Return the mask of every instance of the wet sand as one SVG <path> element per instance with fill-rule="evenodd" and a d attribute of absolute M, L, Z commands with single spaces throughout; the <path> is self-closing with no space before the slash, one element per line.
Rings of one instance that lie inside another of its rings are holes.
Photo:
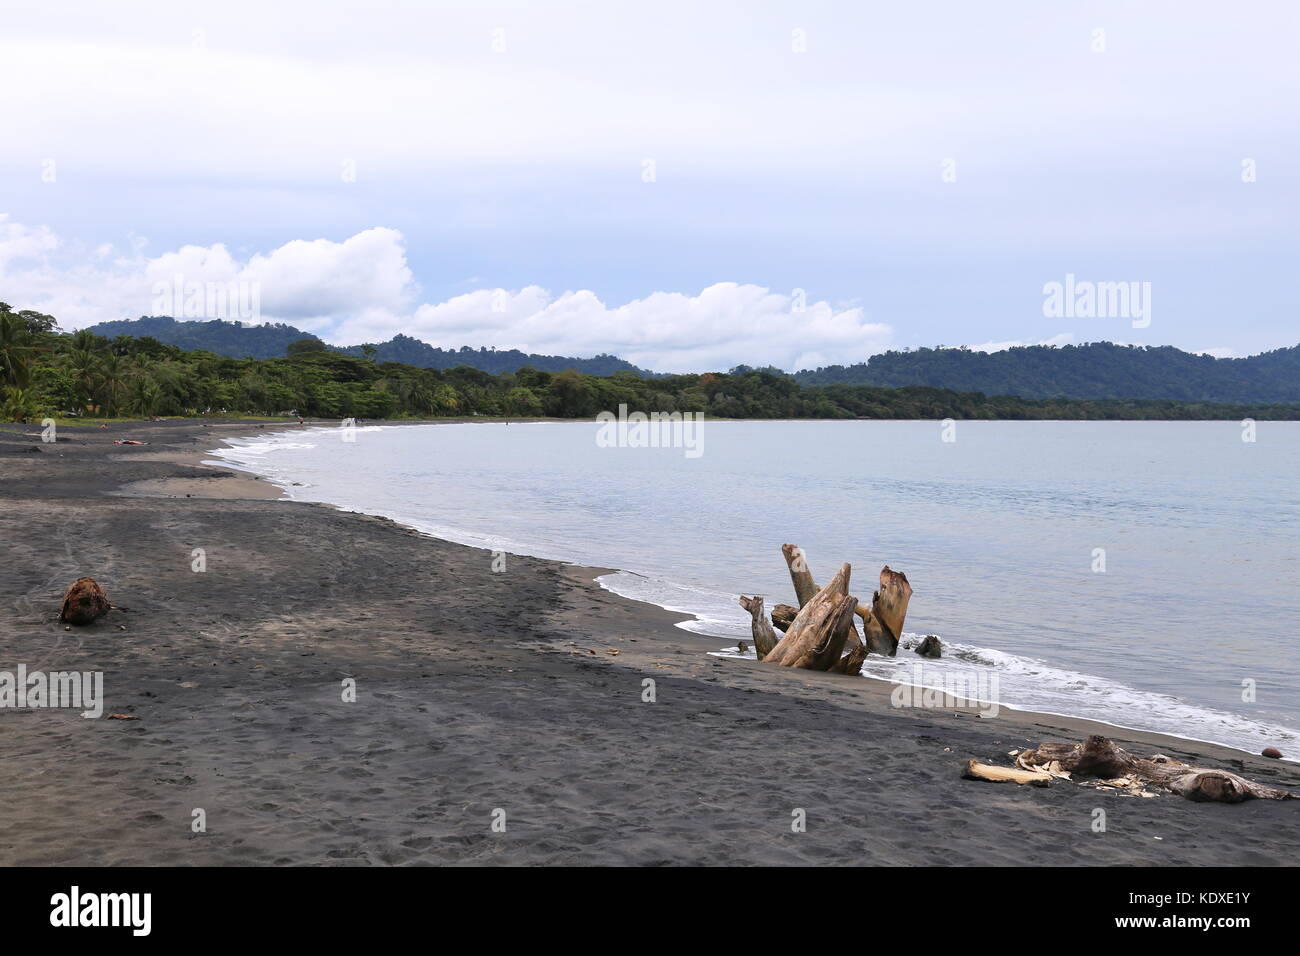
<path fill-rule="evenodd" d="M 186 422 L 60 428 L 61 441 L 43 445 L 36 427 L 0 426 L 0 584 L 6 607 L 0 625 L 0 669 L 103 671 L 106 717 L 94 721 L 69 710 L 0 710 L 0 756 L 7 770 L 0 864 L 162 865 L 381 864 L 836 864 L 1291 865 L 1300 849 L 1300 801 L 1201 805 L 1171 795 L 1145 799 L 1059 781 L 1047 790 L 962 780 L 966 759 L 1008 763 L 1008 750 L 1102 731 L 1137 753 L 1159 753 L 1300 790 L 1300 767 L 1210 745 L 1004 709 L 992 720 L 961 710 L 897 710 L 884 683 L 710 657 L 719 644 L 673 627 L 682 616 L 615 596 L 591 582 L 599 571 L 512 555 L 496 574 L 490 553 L 434 539 L 383 520 L 285 500 L 269 482 L 200 463 L 224 435 L 249 434 L 257 425 Z M 54 620 L 64 587 L 81 574 L 96 576 L 122 610 L 89 627 L 67 630 Z M 1092 832 L 1094 808 L 1106 809 L 1106 832 Z M 806 813 L 806 832 L 791 832 L 792 813 Z M 203 548 L 206 571 L 191 570 L 195 548 Z M 347 681 L 355 681 L 356 701 L 343 700 Z M 203 810 L 206 832 L 193 829 L 196 810 Z M 114 446 L 128 436 L 149 445 Z"/>

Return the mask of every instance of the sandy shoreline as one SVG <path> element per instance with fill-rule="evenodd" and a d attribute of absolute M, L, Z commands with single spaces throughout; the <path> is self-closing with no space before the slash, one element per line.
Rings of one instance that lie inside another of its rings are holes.
<path fill-rule="evenodd" d="M 67 711 L 0 711 L 0 755 L 10 767 L 10 826 L 0 838 L 0 864 L 133 864 L 600 863 L 1271 865 L 1292 863 L 1300 842 L 1300 803 L 1254 802 L 1232 807 L 1123 796 L 1062 782 L 1045 791 L 962 781 L 959 768 L 970 758 L 1003 763 L 1008 750 L 1103 731 L 1135 752 L 1158 752 L 1300 790 L 1298 767 L 1207 744 L 1006 709 L 992 721 L 961 711 L 899 711 L 889 705 L 890 684 L 711 658 L 717 643 L 671 626 L 684 616 L 616 596 L 591 582 L 598 571 L 512 555 L 505 573 L 492 573 L 488 552 L 430 538 L 388 521 L 279 498 L 279 488 L 246 474 L 200 464 L 221 437 L 257 433 L 257 424 L 175 422 L 59 429 L 69 441 L 41 445 L 38 428 L 0 426 L 0 520 L 7 555 L 0 572 L 10 607 L 0 638 L 0 667 L 102 670 L 108 711 L 140 720 L 85 720 Z M 94 574 L 129 612 L 68 632 L 51 619 L 65 585 L 80 574 Z M 807 833 L 790 832 L 795 808 L 807 811 Z M 1091 832 L 1096 807 L 1107 809 L 1107 833 Z M 507 833 L 490 828 L 496 809 L 505 810 Z M 356 681 L 357 701 L 342 702 L 341 686 Z M 206 571 L 190 569 L 195 547 L 204 550 Z M 197 809 L 206 814 L 206 833 L 190 827 Z M 645 679 L 655 681 L 655 702 L 642 701 Z M 123 436 L 148 441 L 148 446 L 113 446 Z"/>

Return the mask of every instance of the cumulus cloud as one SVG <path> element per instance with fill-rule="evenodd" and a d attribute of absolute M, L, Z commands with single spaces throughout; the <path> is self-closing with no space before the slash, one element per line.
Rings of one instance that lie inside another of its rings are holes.
<path fill-rule="evenodd" d="M 775 292 L 757 285 L 720 282 L 695 295 L 662 291 L 619 305 L 606 304 L 591 290 L 568 291 L 555 295 L 535 285 L 516 291 L 483 289 L 460 295 L 441 303 L 421 305 L 412 315 L 381 322 L 361 319 L 342 323 L 334 334 L 338 340 L 385 339 L 400 331 L 437 345 L 452 346 L 468 343 L 544 353 L 587 356 L 607 351 L 654 371 L 691 371 L 724 369 L 736 364 L 771 365 L 794 370 L 839 362 L 858 362 L 886 347 L 892 330 L 886 325 L 867 321 L 861 308 L 836 309 L 826 302 L 804 302 L 801 296 Z"/>
<path fill-rule="evenodd" d="M 107 243 L 88 250 L 77 243 L 64 243 L 46 227 L 28 227 L 0 214 L 0 287 L 11 303 L 42 310 L 57 317 L 65 328 L 74 329 L 104 321 L 153 314 L 173 314 L 180 318 L 238 318 L 256 321 L 286 321 L 306 329 L 327 331 L 342 318 L 367 317 L 379 322 L 413 308 L 418 287 L 407 264 L 404 239 L 398 231 L 380 227 L 365 230 L 339 243 L 328 239 L 296 240 L 241 261 L 220 242 L 211 246 L 188 245 L 154 256 L 146 255 L 147 241 L 136 238 L 121 253 Z M 259 304 L 256 314 L 240 314 L 226 307 L 196 313 L 170 307 L 186 303 L 192 286 L 202 290 L 221 286 L 251 290 Z"/>
<path fill-rule="evenodd" d="M 260 308 L 257 315 L 184 312 L 178 318 L 220 317 L 289 322 L 339 345 L 385 340 L 400 332 L 443 347 L 485 346 L 582 357 L 608 352 L 655 371 L 721 370 L 736 364 L 771 365 L 792 370 L 860 361 L 888 346 L 891 328 L 868 320 L 862 307 L 837 307 L 823 301 L 808 301 L 803 292 L 779 293 L 757 285 L 719 282 L 695 294 L 660 291 L 620 305 L 607 304 L 589 289 L 554 294 L 536 285 L 516 290 L 480 289 L 437 303 L 418 304 L 418 287 L 407 264 L 404 237 L 396 230 L 376 226 L 339 242 L 326 239 L 296 240 L 240 261 L 225 245 L 188 246 L 149 257 L 139 242 L 126 254 L 114 256 L 111 250 L 66 248 L 53 233 L 0 219 L 0 287 L 13 303 L 53 313 L 69 329 L 105 320 L 181 311 L 159 307 L 159 289 L 176 292 L 170 302 L 188 301 L 189 288 L 229 287 L 255 291 Z"/>
<path fill-rule="evenodd" d="M 18 260 L 29 260 L 42 257 L 54 251 L 58 246 L 58 240 L 48 228 L 44 227 L 33 228 L 11 221 L 7 214 L 0 213 L 0 275 L 4 275 L 9 263 Z"/>

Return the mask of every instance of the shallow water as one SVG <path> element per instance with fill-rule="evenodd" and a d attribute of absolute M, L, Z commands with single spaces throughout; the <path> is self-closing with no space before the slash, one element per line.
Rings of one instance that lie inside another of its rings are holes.
<path fill-rule="evenodd" d="M 601 581 L 619 593 L 697 615 L 686 627 L 718 638 L 719 650 L 749 636 L 748 618 L 735 603 L 737 593 L 763 593 L 769 606 L 794 600 L 779 548 L 785 541 L 802 545 L 820 582 L 844 560 L 854 565 L 854 592 L 868 602 L 881 564 L 906 572 L 914 590 L 904 644 L 927 632 L 940 635 L 948 649 L 942 662 L 926 662 L 927 675 L 957 670 L 997 676 L 1000 703 L 1221 743 L 1256 752 L 1269 743 L 1295 758 L 1300 748 L 1300 423 L 1258 423 L 1256 442 L 1243 442 L 1239 422 L 958 422 L 948 443 L 938 422 L 706 422 L 698 458 L 679 448 L 599 447 L 596 423 L 470 424 L 359 428 L 310 428 L 236 441 L 215 455 L 283 484 L 291 496 L 385 516 L 464 544 L 624 570 Z M 897 659 L 872 659 L 865 670 L 873 676 L 908 680 L 919 657 L 902 651 Z"/>

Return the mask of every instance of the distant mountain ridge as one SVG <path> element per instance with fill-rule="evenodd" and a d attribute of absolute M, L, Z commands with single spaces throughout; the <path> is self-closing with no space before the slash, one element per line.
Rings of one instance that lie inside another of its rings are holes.
<path fill-rule="evenodd" d="M 156 316 L 104 322 L 89 328 L 94 334 L 108 338 L 124 335 L 135 337 L 151 337 L 164 344 L 191 350 L 199 349 L 234 358 L 268 359 L 282 357 L 290 343 L 306 338 L 319 340 L 317 336 L 283 323 L 258 325 L 225 320 L 177 320 L 170 317 Z M 502 350 L 464 346 L 458 349 L 443 349 L 399 333 L 387 342 L 374 344 L 376 362 L 403 362 L 414 366 L 444 370 L 460 366 L 469 366 L 493 374 L 516 371 L 523 366 L 530 366 L 540 371 L 559 372 L 571 369 L 596 376 L 608 376 L 620 371 L 628 371 L 646 378 L 657 376 L 615 356 L 603 354 L 590 358 L 542 355 L 512 349 Z M 364 346 L 357 345 L 327 348 L 355 357 L 364 357 Z"/>
<path fill-rule="evenodd" d="M 1300 345 L 1242 358 L 1218 358 L 1186 352 L 1171 346 L 1127 346 L 1101 342 L 1079 345 L 1018 347 L 988 354 L 964 348 L 928 348 L 880 353 L 866 362 L 788 373 L 766 368 L 806 386 L 865 385 L 894 388 L 912 385 L 1035 399 L 1053 398 L 1166 400 L 1244 404 L 1300 402 Z M 152 337 L 165 344 L 240 358 L 274 358 L 282 356 L 290 342 L 317 337 L 287 324 L 250 325 L 224 320 L 180 321 L 164 316 L 101 323 L 90 330 L 109 339 L 117 336 Z M 402 334 L 375 346 L 375 360 L 443 370 L 466 365 L 495 375 L 528 366 L 547 372 L 573 370 L 602 377 L 624 371 L 646 378 L 664 377 L 612 355 L 578 358 L 482 348 L 443 349 Z M 350 356 L 364 357 L 365 346 L 327 347 Z"/>
<path fill-rule="evenodd" d="M 1079 345 L 1018 347 L 988 354 L 963 348 L 925 348 L 909 351 L 892 351 L 872 356 L 868 362 L 799 372 L 793 376 L 802 386 L 867 385 L 886 387 L 921 385 L 989 395 L 1015 395 L 1023 398 L 1128 399 L 1228 402 L 1300 402 L 1300 345 L 1242 358 L 1218 358 L 1186 352 L 1170 346 L 1126 346 L 1102 342 Z"/>

